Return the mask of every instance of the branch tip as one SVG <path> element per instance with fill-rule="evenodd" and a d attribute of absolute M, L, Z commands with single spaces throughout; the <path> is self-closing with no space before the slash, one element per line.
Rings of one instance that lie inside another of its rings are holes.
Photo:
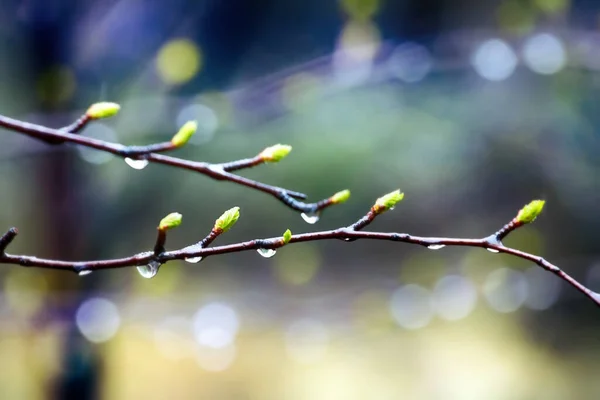
<path fill-rule="evenodd" d="M 344 190 L 336 193 L 332 196 L 330 198 L 332 204 L 341 204 L 345 202 L 349 199 L 351 194 L 349 190 Z"/>
<path fill-rule="evenodd" d="M 175 213 L 171 213 L 162 219 L 159 224 L 158 229 L 158 230 L 162 231 L 166 231 L 170 229 L 174 228 L 180 225 L 182 221 L 182 215 L 179 213 L 173 212 Z"/>
<path fill-rule="evenodd" d="M 15 227 L 11 227 L 9 230 L 0 237 L 0 254 L 4 254 L 5 251 L 8 246 L 14 239 L 17 235 L 19 230 Z"/>
<path fill-rule="evenodd" d="M 376 202 L 372 208 L 373 211 L 377 214 L 393 209 L 397 203 L 401 201 L 404 197 L 404 193 L 399 190 L 394 191 L 389 193 L 377 199 Z"/>
<path fill-rule="evenodd" d="M 544 200 L 533 200 L 528 204 L 523 207 L 515 218 L 515 221 L 521 224 L 527 224 L 533 222 L 537 218 L 544 208 L 545 202 Z"/>
<path fill-rule="evenodd" d="M 213 231 L 219 234 L 223 233 L 227 231 L 233 227 L 238 220 L 240 216 L 240 211 L 239 213 L 240 208 L 236 206 L 224 212 L 215 222 L 214 226 Z"/>
<path fill-rule="evenodd" d="M 190 139 L 197 131 L 198 125 L 196 121 L 189 121 L 185 123 L 173 137 L 170 142 L 176 147 L 180 147 L 186 144 Z"/>
<path fill-rule="evenodd" d="M 96 103 L 89 107 L 86 113 L 87 116 L 92 119 L 100 119 L 112 117 L 118 113 L 120 109 L 120 105 L 116 103 L 110 102 L 100 102 Z"/>
<path fill-rule="evenodd" d="M 264 149 L 258 156 L 265 162 L 279 162 L 289 154 L 292 150 L 292 146 L 288 145 L 279 144 L 271 146 Z"/>
<path fill-rule="evenodd" d="M 289 228 L 284 233 L 282 237 L 283 243 L 284 245 L 290 242 L 290 241 L 292 237 L 292 233 Z"/>

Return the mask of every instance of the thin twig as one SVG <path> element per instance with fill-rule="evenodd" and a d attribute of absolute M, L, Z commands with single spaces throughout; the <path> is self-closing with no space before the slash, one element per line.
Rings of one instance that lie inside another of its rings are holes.
<path fill-rule="evenodd" d="M 73 143 L 80 146 L 92 148 L 121 157 L 147 161 L 153 163 L 167 165 L 196 172 L 214 179 L 232 182 L 243 186 L 269 194 L 293 210 L 306 213 L 313 213 L 321 211 L 332 204 L 328 199 L 313 203 L 305 203 L 306 195 L 302 193 L 266 184 L 231 173 L 231 171 L 235 171 L 256 166 L 265 162 L 264 158 L 258 157 L 220 164 L 214 164 L 193 161 L 157 153 L 176 149 L 172 142 L 159 143 L 142 146 L 129 146 L 86 137 L 78 134 L 92 119 L 85 115 L 69 126 L 59 129 L 55 129 L 10 118 L 0 115 L 0 126 L 5 128 L 51 144 Z"/>

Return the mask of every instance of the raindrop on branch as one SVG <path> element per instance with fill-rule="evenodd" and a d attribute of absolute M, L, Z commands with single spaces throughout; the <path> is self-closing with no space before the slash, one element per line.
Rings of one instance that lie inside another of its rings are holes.
<path fill-rule="evenodd" d="M 136 160 L 129 158 L 125 158 L 125 162 L 132 168 L 137 170 L 141 170 L 145 168 L 149 163 L 149 161 L 145 159 Z"/>
<path fill-rule="evenodd" d="M 199 256 L 197 257 L 193 257 L 185 258 L 185 261 L 189 263 L 194 263 L 192 264 L 199 263 L 202 259 L 204 257 Z"/>
<path fill-rule="evenodd" d="M 88 270 L 83 270 L 78 273 L 79 276 L 85 276 L 90 274 L 94 271 Z"/>
<path fill-rule="evenodd" d="M 438 250 L 443 248 L 447 246 L 443 244 L 438 244 L 436 245 L 431 245 L 427 246 L 428 249 L 433 250 Z"/>
<path fill-rule="evenodd" d="M 310 212 L 306 213 L 302 213 L 301 216 L 306 223 L 310 224 L 314 224 L 318 222 L 320 217 L 319 214 L 319 212 Z"/>
<path fill-rule="evenodd" d="M 257 251 L 262 257 L 267 258 L 273 257 L 276 253 L 276 250 L 272 249 L 259 248 Z"/>
<path fill-rule="evenodd" d="M 499 251 L 495 249 L 490 248 L 486 248 L 486 250 L 492 253 L 499 253 Z"/>
<path fill-rule="evenodd" d="M 155 277 L 159 269 L 160 265 L 160 263 L 156 261 L 152 260 L 154 261 L 150 261 L 148 265 L 138 266 L 137 269 L 140 275 L 145 278 L 149 279 Z"/>

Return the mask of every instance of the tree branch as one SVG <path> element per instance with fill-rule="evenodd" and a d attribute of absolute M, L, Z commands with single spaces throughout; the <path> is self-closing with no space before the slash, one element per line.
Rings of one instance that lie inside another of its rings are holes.
<path fill-rule="evenodd" d="M 55 145 L 70 143 L 110 153 L 123 158 L 131 165 L 131 161 L 141 161 L 139 168 L 143 168 L 148 163 L 153 163 L 167 165 L 195 172 L 217 180 L 227 181 L 269 194 L 290 208 L 303 213 L 317 213 L 332 205 L 331 198 L 312 203 L 308 203 L 301 201 L 307 198 L 306 194 L 266 184 L 231 173 L 265 163 L 278 162 L 291 151 L 291 146 L 279 145 L 268 147 L 255 157 L 221 164 L 214 164 L 193 161 L 175 157 L 158 154 L 164 152 L 174 150 L 185 144 L 196 130 L 196 124 L 191 122 L 184 125 L 171 141 L 143 146 L 131 146 L 85 137 L 78 134 L 91 121 L 112 116 L 118 112 L 119 106 L 113 103 L 98 103 L 91 106 L 86 113 L 71 125 L 58 129 L 51 128 L 14 119 L 0 115 L 0 127 Z"/>
<path fill-rule="evenodd" d="M 525 206 L 511 222 L 494 234 L 480 239 L 464 238 L 429 237 L 415 236 L 407 233 L 362 231 L 363 228 L 384 212 L 392 209 L 404 196 L 399 190 L 378 199 L 368 213 L 350 226 L 337 229 L 292 235 L 288 230 L 283 236 L 252 240 L 231 244 L 212 247 L 208 247 L 215 238 L 230 229 L 236 222 L 239 217 L 239 208 L 235 207 L 225 212 L 216 222 L 210 233 L 198 243 L 178 250 L 164 251 L 167 230 L 181 224 L 181 214 L 174 213 L 164 218 L 159 225 L 159 235 L 153 251 L 144 252 L 128 257 L 115 259 L 91 261 L 66 261 L 46 259 L 23 255 L 0 254 L 0 263 L 20 265 L 26 267 L 36 267 L 72 271 L 82 275 L 99 270 L 130 267 L 146 268 L 146 264 L 155 267 L 154 273 L 148 277 L 155 276 L 159 266 L 173 260 L 185 260 L 194 263 L 211 256 L 254 250 L 264 254 L 266 249 L 276 250 L 289 244 L 333 239 L 347 241 L 363 239 L 370 240 L 381 240 L 419 245 L 432 249 L 440 249 L 447 246 L 477 247 L 531 261 L 547 271 L 551 272 L 589 298 L 596 306 L 600 307 L 600 294 L 593 291 L 544 258 L 503 245 L 500 240 L 516 229 L 534 221 L 541 212 L 544 205 L 543 201 L 535 200 Z M 0 250 L 4 250 L 16 234 L 16 229 L 12 228 L 0 238 Z M 344 193 L 332 197 L 334 202 L 350 194 Z"/>

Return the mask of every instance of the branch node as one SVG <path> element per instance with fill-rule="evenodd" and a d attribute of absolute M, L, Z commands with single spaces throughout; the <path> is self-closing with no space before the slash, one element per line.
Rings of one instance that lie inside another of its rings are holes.
<path fill-rule="evenodd" d="M 5 251 L 8 246 L 14 239 L 16 237 L 18 233 L 18 229 L 15 227 L 11 227 L 5 234 L 0 237 L 0 254 L 3 255 L 5 254 Z"/>

